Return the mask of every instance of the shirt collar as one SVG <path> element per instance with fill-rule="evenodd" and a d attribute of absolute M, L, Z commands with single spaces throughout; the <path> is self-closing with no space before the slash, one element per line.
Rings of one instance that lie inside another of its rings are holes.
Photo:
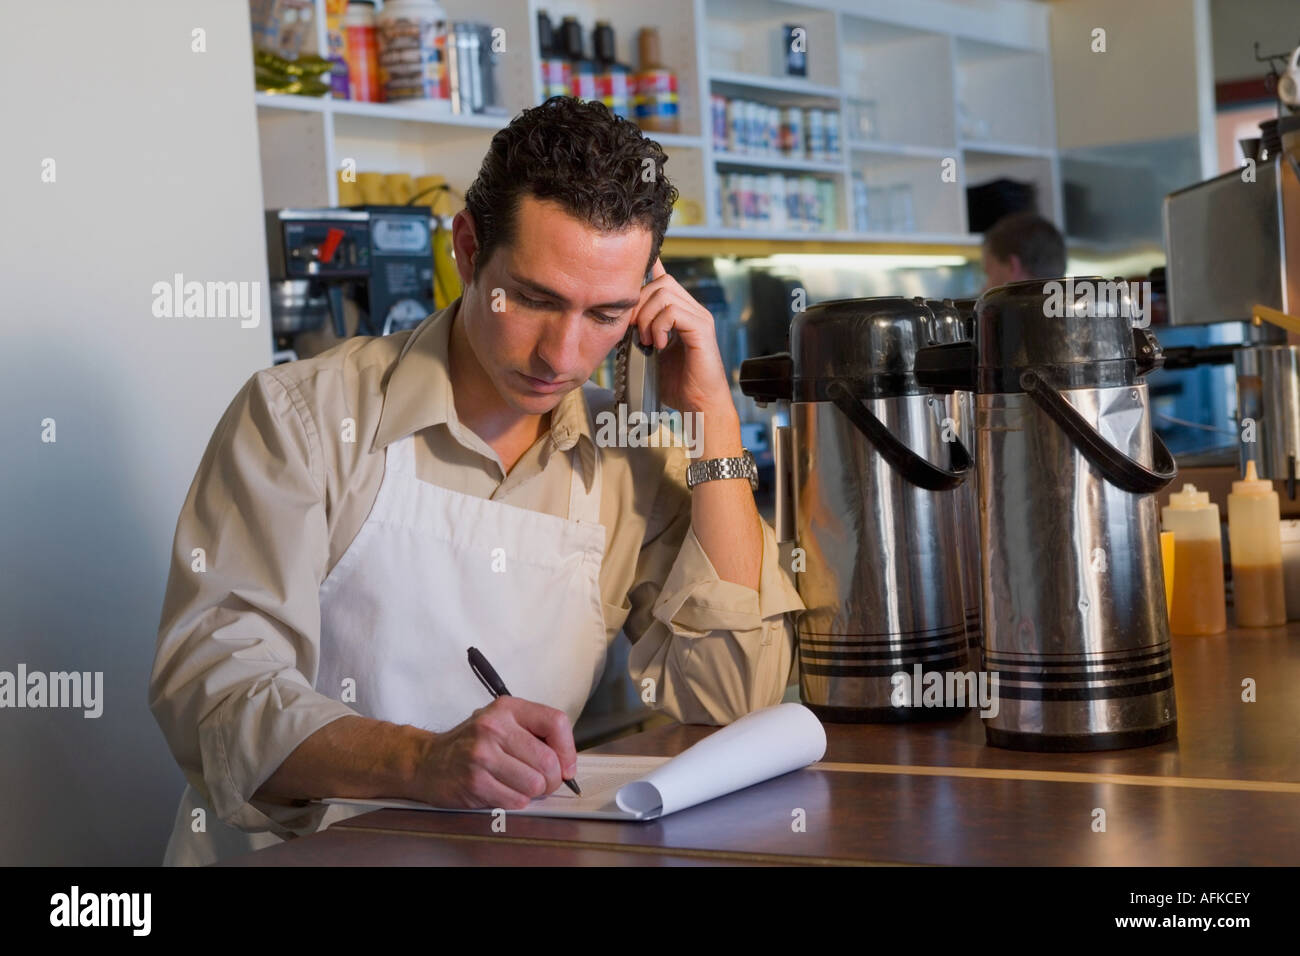
<path fill-rule="evenodd" d="M 434 425 L 447 424 L 454 436 L 461 427 L 457 417 L 451 387 L 448 358 L 450 331 L 462 300 L 458 299 L 442 310 L 431 314 L 412 331 L 401 351 L 387 382 L 380 419 L 371 450 L 378 451 L 392 442 Z M 548 435 L 552 450 L 569 451 L 582 437 L 586 439 L 580 452 L 585 482 L 590 486 L 594 464 L 595 444 L 586 399 L 580 386 L 566 393 L 551 413 L 551 425 Z"/>

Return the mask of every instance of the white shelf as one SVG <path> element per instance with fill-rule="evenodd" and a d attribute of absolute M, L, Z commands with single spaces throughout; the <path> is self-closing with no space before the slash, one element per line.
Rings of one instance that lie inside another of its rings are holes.
<path fill-rule="evenodd" d="M 355 116 L 399 121 L 471 127 L 495 130 L 504 127 L 510 120 L 510 116 L 486 114 L 458 114 L 451 112 L 449 103 L 442 101 L 436 105 L 424 105 L 413 103 L 374 103 L 335 99 L 329 96 L 313 97 L 257 92 L 254 97 L 258 108 L 284 109 L 331 114 L 337 116 Z"/>
<path fill-rule="evenodd" d="M 804 241 L 809 240 L 839 242 L 849 242 L 862 241 L 859 235 L 845 232 L 841 230 L 831 231 L 763 231 L 756 227 L 738 228 L 719 227 L 710 230 L 705 238 L 728 239 L 757 239 L 781 241 Z"/>
<path fill-rule="evenodd" d="M 958 110 L 958 140 L 970 140 L 971 148 L 984 148 L 975 144 L 1021 144 L 1055 151 L 1056 133 L 1052 119 L 1050 54 L 1048 50 L 1027 50 L 958 37 L 953 40 L 955 100 L 965 106 L 966 121 L 982 129 L 977 140 L 963 134 L 962 111 Z"/>
<path fill-rule="evenodd" d="M 321 113 L 327 111 L 335 100 L 329 96 L 312 97 L 299 95 L 262 92 L 254 92 L 254 102 L 260 108 L 269 108 Z"/>
<path fill-rule="evenodd" d="M 839 87 L 819 85 L 797 77 L 779 77 L 723 71 L 711 71 L 708 75 L 709 81 L 714 84 L 765 91 L 771 93 L 794 94 L 804 97 L 838 101 L 843 96 Z"/>
<path fill-rule="evenodd" d="M 713 159 L 716 165 L 742 166 L 759 169 L 795 171 L 844 174 L 843 159 L 819 161 L 776 155 L 744 154 L 731 153 L 713 150 Z"/>
<path fill-rule="evenodd" d="M 335 99 L 327 96 L 315 97 L 257 92 L 254 101 L 259 108 L 288 110 L 383 119 L 404 122 L 428 123 L 499 130 L 509 123 L 511 116 L 492 114 L 456 114 L 447 109 L 409 104 L 359 102 Z M 666 147 L 703 148 L 703 136 L 678 133 L 657 132 L 646 130 L 645 135 Z"/>
<path fill-rule="evenodd" d="M 892 24 L 854 13 L 841 16 L 839 34 L 841 71 L 840 82 L 846 98 L 844 133 L 848 137 L 946 148 L 956 141 L 953 46 L 950 34 Z M 869 111 L 871 132 L 856 127 Z"/>
<path fill-rule="evenodd" d="M 961 149 L 965 152 L 975 152 L 993 155 L 1004 155 L 1008 156 L 1049 158 L 1055 155 L 1056 151 L 1050 148 L 1031 145 L 977 140 L 964 139 L 961 143 Z"/>
<path fill-rule="evenodd" d="M 472 127 L 495 130 L 502 128 L 509 123 L 511 117 L 507 115 L 479 114 L 457 114 L 450 111 L 449 107 L 445 109 L 417 104 L 383 103 L 370 103 L 339 100 L 333 109 L 335 116 L 353 116 L 386 119 L 404 122 L 413 122 Z"/>
<path fill-rule="evenodd" d="M 842 230 L 821 232 L 813 231 L 783 231 L 779 232 L 763 231 L 753 228 L 728 228 L 678 227 L 669 230 L 668 237 L 716 239 L 759 239 L 783 241 L 824 241 L 849 244 L 866 242 L 881 243 L 914 242 L 918 244 L 937 244 L 967 246 L 978 246 L 982 241 L 981 237 L 968 234 L 934 233 L 853 232 Z"/>
<path fill-rule="evenodd" d="M 804 94 L 820 95 L 839 100 L 841 85 L 838 36 L 839 12 L 830 5 L 800 0 L 792 3 L 781 0 L 697 0 L 697 9 L 703 13 L 703 29 L 696 40 L 703 64 L 714 78 L 730 77 L 743 86 Z M 786 26 L 800 26 L 806 30 L 806 77 L 789 77 L 786 68 L 788 54 L 782 47 L 783 31 Z"/>
<path fill-rule="evenodd" d="M 678 238 L 717 238 L 716 230 L 707 225 L 701 224 L 693 225 L 670 225 L 666 235 Z"/>
<path fill-rule="evenodd" d="M 704 149 L 704 138 L 700 136 L 677 133 L 669 133 L 643 130 L 645 137 L 655 141 L 665 148 L 681 148 Z"/>
<path fill-rule="evenodd" d="M 891 156 L 918 158 L 933 158 L 938 159 L 955 157 L 958 151 L 957 147 L 925 146 L 869 140 L 853 140 L 848 143 L 851 152 L 870 153 Z"/>

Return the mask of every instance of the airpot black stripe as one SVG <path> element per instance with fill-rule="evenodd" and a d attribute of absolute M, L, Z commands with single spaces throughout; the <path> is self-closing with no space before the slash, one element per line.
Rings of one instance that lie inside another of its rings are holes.
<path fill-rule="evenodd" d="M 939 642 L 921 644 L 914 642 L 900 642 L 897 647 L 871 651 L 851 650 L 835 651 L 801 648 L 801 657 L 806 660 L 821 661 L 857 661 L 862 662 L 895 660 L 906 657 L 930 658 L 941 654 L 952 653 L 967 646 L 964 636 Z"/>
<path fill-rule="evenodd" d="M 1173 688 L 1172 674 L 1158 680 L 1132 684 L 1121 684 L 1087 688 L 1061 688 L 1009 686 L 999 683 L 998 697 L 1008 699 L 1052 701 L 1083 701 L 1135 697 L 1153 694 Z"/>
<path fill-rule="evenodd" d="M 964 625 L 957 625 L 940 628 L 917 630 L 904 633 L 852 633 L 834 634 L 827 632 L 811 632 L 799 627 L 799 640 L 802 645 L 835 649 L 854 646 L 886 646 L 895 645 L 900 642 L 937 641 L 947 638 L 964 639 L 965 631 Z"/>
<path fill-rule="evenodd" d="M 998 673 L 1000 682 L 1005 685 L 1009 681 L 1028 683 L 1071 683 L 1115 680 L 1167 673 L 1171 672 L 1171 663 L 1166 661 L 1142 667 L 1128 668 L 1108 668 L 1103 670 L 1079 671 L 1071 673 L 1036 670 L 1011 670 L 1004 667 L 987 667 L 986 669 Z"/>
<path fill-rule="evenodd" d="M 964 665 L 968 662 L 964 647 L 961 654 L 937 659 L 926 659 L 910 658 L 893 664 L 877 665 L 829 665 L 801 661 L 800 670 L 802 674 L 831 677 L 881 677 L 890 676 L 901 671 L 911 673 L 914 664 L 921 664 L 924 670 L 933 671 L 952 670 Z"/>
<path fill-rule="evenodd" d="M 1026 667 L 1055 667 L 1065 669 L 1078 669 L 1092 666 L 1101 667 L 1119 664 L 1128 664 L 1170 657 L 1170 650 L 1168 644 L 1153 650 L 1143 648 L 1132 652 L 1102 655 L 1021 655 L 1001 654 L 995 650 L 988 650 L 988 662 L 1007 668 Z"/>

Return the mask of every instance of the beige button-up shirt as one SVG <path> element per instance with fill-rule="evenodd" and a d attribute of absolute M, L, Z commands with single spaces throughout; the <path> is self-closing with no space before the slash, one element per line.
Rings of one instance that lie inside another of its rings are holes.
<path fill-rule="evenodd" d="M 623 629 L 632 643 L 629 672 L 636 685 L 653 678 L 656 706 L 681 722 L 720 724 L 781 700 L 794 667 L 793 613 L 804 607 L 782 563 L 773 531 L 765 522 L 759 590 L 721 580 L 693 533 L 684 448 L 597 448 L 581 388 L 567 393 L 552 412 L 550 427 L 507 474 L 493 448 L 458 421 L 448 373 L 449 333 L 458 302 L 411 330 L 384 337 L 352 338 L 319 356 L 256 372 L 237 394 L 213 433 L 179 516 L 149 692 L 151 709 L 186 777 L 222 821 L 245 830 L 270 830 L 280 836 L 314 831 L 323 811 L 251 798 L 301 742 L 321 727 L 356 710 L 313 689 L 320 659 L 319 586 L 355 538 L 378 495 L 388 443 L 415 434 L 417 478 L 449 489 L 567 518 L 573 446 L 589 485 L 594 455 L 601 455 L 603 492 L 600 513 L 607 544 L 599 578 L 608 639 Z"/>

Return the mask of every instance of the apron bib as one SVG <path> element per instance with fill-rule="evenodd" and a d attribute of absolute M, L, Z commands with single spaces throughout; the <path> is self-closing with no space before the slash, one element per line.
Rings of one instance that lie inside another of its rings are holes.
<path fill-rule="evenodd" d="M 470 645 L 482 651 L 513 695 L 563 710 L 575 723 L 604 669 L 607 641 L 598 578 L 605 547 L 605 528 L 600 524 L 601 462 L 597 451 L 591 489 L 584 488 L 578 445 L 574 445 L 568 519 L 441 488 L 416 478 L 413 435 L 387 446 L 384 476 L 374 505 L 359 533 L 320 587 L 321 652 L 315 690 L 346 703 L 363 716 L 444 733 L 493 700 L 467 664 Z M 208 809 L 206 834 L 191 832 L 191 810 L 206 807 L 199 793 L 187 785 L 179 806 L 164 865 L 200 865 L 283 842 L 270 832 L 248 833 L 223 823 Z M 331 805 L 320 828 L 370 808 Z"/>

